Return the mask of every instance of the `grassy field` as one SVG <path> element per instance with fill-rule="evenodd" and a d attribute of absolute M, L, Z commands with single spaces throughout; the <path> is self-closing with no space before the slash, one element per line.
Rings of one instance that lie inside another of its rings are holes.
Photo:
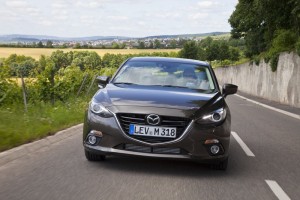
<path fill-rule="evenodd" d="M 131 54 L 142 53 L 163 52 L 177 52 L 181 49 L 57 49 L 37 48 L 12 48 L 0 47 L 0 58 L 6 58 L 10 56 L 12 54 L 16 54 L 21 55 L 30 56 L 36 59 L 39 59 L 40 55 L 51 55 L 52 52 L 57 50 L 61 50 L 65 52 L 72 51 L 93 51 L 97 52 L 100 56 L 102 56 L 106 53 L 117 54 Z"/>

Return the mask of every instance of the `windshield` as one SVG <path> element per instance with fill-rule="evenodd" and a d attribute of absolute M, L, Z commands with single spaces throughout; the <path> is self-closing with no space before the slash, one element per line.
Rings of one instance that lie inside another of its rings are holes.
<path fill-rule="evenodd" d="M 133 61 L 127 63 L 121 69 L 116 76 L 113 81 L 114 84 L 130 84 L 152 86 L 158 86 L 179 87 L 195 89 L 206 90 L 214 90 L 215 86 L 210 72 L 208 66 L 202 66 L 191 64 L 171 62 L 141 62 Z"/>

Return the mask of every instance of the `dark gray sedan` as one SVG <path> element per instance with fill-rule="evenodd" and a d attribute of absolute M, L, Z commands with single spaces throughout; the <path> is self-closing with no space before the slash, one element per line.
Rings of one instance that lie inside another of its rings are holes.
<path fill-rule="evenodd" d="M 191 159 L 206 163 L 210 163 L 218 169 L 226 170 L 228 161 L 228 152 L 231 129 L 231 118 L 229 109 L 225 101 L 226 96 L 237 92 L 237 86 L 230 84 L 225 84 L 221 91 L 211 66 L 205 62 L 186 59 L 151 57 L 130 58 L 120 67 L 112 79 L 104 76 L 98 77 L 99 90 L 92 99 L 87 110 L 84 121 L 83 142 L 86 158 L 91 161 L 104 160 L 107 155 L 121 155 L 181 159 Z"/>

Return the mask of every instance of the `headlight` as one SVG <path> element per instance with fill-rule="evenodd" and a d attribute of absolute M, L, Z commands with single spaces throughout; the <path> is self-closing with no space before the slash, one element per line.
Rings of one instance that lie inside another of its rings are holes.
<path fill-rule="evenodd" d="M 226 109 L 222 108 L 220 109 L 219 109 L 215 111 L 203 116 L 197 120 L 198 123 L 203 124 L 217 123 L 223 121 L 226 117 Z"/>
<path fill-rule="evenodd" d="M 107 109 L 102 105 L 99 103 L 97 103 L 93 101 L 91 101 L 90 106 L 90 110 L 94 113 L 102 117 L 108 118 L 113 116 L 113 114 Z"/>

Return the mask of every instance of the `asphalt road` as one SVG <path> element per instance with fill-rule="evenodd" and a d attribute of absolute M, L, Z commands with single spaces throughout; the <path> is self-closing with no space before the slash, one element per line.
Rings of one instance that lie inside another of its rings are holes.
<path fill-rule="evenodd" d="M 85 159 L 81 139 L 82 128 L 73 129 L 73 136 L 31 153 L 4 165 L 0 166 L 0 200 L 23 199 L 33 200 L 54 199 L 123 199 L 218 199 L 277 199 L 275 192 L 282 199 L 300 199 L 300 120 L 276 112 L 244 100 L 235 96 L 231 96 L 227 99 L 232 115 L 232 128 L 247 146 L 254 156 L 248 156 L 234 137 L 231 138 L 230 159 L 227 171 L 216 171 L 199 164 L 187 161 L 152 159 L 125 157 L 110 157 L 104 162 L 89 162 Z M 265 180 L 274 181 L 282 190 L 276 189 L 272 190 Z"/>

